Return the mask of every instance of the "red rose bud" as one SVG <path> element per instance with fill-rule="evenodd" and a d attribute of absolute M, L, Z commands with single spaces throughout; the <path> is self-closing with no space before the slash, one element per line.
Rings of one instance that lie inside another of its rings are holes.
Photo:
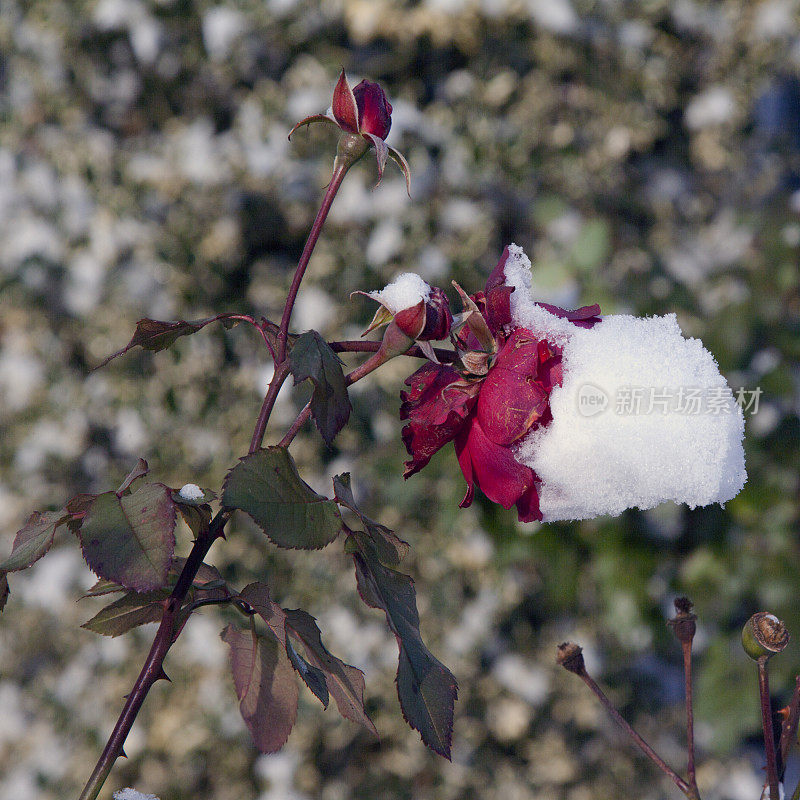
<path fill-rule="evenodd" d="M 352 91 L 357 106 L 359 126 L 358 124 L 358 132 L 372 134 L 382 139 L 386 139 L 391 127 L 391 121 L 392 107 L 380 85 L 365 79 L 360 82 Z"/>
<path fill-rule="evenodd" d="M 448 300 L 442 289 L 430 287 L 424 280 L 414 273 L 403 273 L 395 281 L 379 291 L 355 293 L 363 294 L 379 302 L 380 306 L 364 334 L 393 320 L 400 330 L 413 340 L 421 341 L 442 340 L 448 336 L 453 322 Z"/>
<path fill-rule="evenodd" d="M 294 126 L 289 137 L 300 127 L 316 122 L 324 122 L 336 125 L 343 133 L 337 148 L 336 167 L 347 169 L 362 157 L 371 144 L 375 148 L 380 182 L 387 159 L 391 157 L 399 166 L 405 177 L 408 191 L 410 192 L 410 169 L 404 157 L 396 150 L 386 144 L 385 139 L 390 132 L 392 107 L 379 84 L 364 79 L 354 88 L 350 88 L 343 69 L 334 91 L 329 114 L 318 114 L 307 117 Z"/>

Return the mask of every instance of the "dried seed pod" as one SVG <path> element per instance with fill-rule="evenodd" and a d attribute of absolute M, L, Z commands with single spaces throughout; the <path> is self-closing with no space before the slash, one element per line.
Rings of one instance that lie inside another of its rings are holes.
<path fill-rule="evenodd" d="M 742 644 L 745 651 L 750 658 L 755 661 L 762 659 L 767 659 L 785 649 L 789 642 L 790 636 L 785 624 L 775 616 L 766 612 L 756 612 L 745 625 L 742 632 Z"/>
<path fill-rule="evenodd" d="M 564 642 L 558 646 L 556 659 L 558 664 L 567 670 L 576 674 L 581 674 L 585 672 L 585 665 L 581 647 L 575 643 L 569 642 Z"/>

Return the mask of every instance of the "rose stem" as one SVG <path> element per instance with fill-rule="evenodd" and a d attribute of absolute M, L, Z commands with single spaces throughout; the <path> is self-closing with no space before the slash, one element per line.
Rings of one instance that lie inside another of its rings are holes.
<path fill-rule="evenodd" d="M 219 511 L 206 530 L 200 532 L 186 561 L 173 590 L 166 602 L 163 615 L 149 653 L 102 753 L 78 800 L 95 800 L 118 758 L 123 752 L 123 746 L 138 713 L 150 689 L 157 680 L 166 678 L 163 668 L 163 663 L 168 651 L 177 637 L 175 626 L 182 603 L 191 586 L 204 559 L 214 541 L 221 536 L 228 517 L 227 512 Z"/>
<path fill-rule="evenodd" d="M 778 751 L 778 773 L 779 779 L 783 779 L 786 767 L 786 761 L 791 747 L 795 737 L 800 719 L 800 674 L 795 679 L 795 685 L 791 700 L 788 709 L 788 713 L 783 721 Z"/>
<path fill-rule="evenodd" d="M 771 800 L 779 799 L 779 785 L 775 741 L 772 720 L 767 662 L 769 656 L 763 656 L 758 659 L 758 670 L 759 688 L 763 735 L 765 748 L 767 779 L 769 787 Z"/>
<path fill-rule="evenodd" d="M 693 722 L 693 698 L 692 675 L 692 641 L 681 641 L 683 657 L 685 684 L 685 695 L 687 738 L 687 772 L 688 782 L 695 796 L 700 796 L 696 781 L 695 750 Z"/>
<path fill-rule="evenodd" d="M 181 606 L 208 551 L 216 539 L 222 536 L 228 513 L 218 512 L 206 531 L 199 534 L 185 563 L 175 587 L 165 605 L 165 610 L 148 656 L 92 774 L 78 800 L 95 800 L 114 764 L 122 752 L 125 740 L 150 689 L 157 680 L 164 677 L 163 662 L 177 635 L 174 628 Z M 288 374 L 286 351 L 289 324 L 294 303 L 306 268 L 334 198 L 347 171 L 347 166 L 336 168 L 310 232 L 289 290 L 278 335 L 278 349 L 275 372 L 262 404 L 252 438 L 249 453 L 254 453 L 261 445 L 269 417 L 280 389 Z"/>
<path fill-rule="evenodd" d="M 328 186 L 321 205 L 311 229 L 290 286 L 281 321 L 278 336 L 278 342 L 277 365 L 281 364 L 285 359 L 289 325 L 295 301 L 306 269 L 316 243 L 333 201 L 349 168 L 347 165 L 337 165 L 334 170 L 333 176 Z"/>

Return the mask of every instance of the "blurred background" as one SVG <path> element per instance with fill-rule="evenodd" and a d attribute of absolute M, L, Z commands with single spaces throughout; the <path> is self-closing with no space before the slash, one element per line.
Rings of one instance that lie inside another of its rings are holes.
<path fill-rule="evenodd" d="M 227 614 L 210 608 L 195 615 L 166 663 L 173 682 L 153 689 L 107 787 L 133 786 L 168 800 L 443 798 L 582 800 L 679 796 L 608 720 L 580 681 L 554 667 L 555 645 L 568 638 L 585 646 L 588 666 L 629 719 L 669 762 L 684 769 L 680 650 L 665 625 L 675 595 L 689 594 L 700 617 L 696 652 L 700 785 L 704 798 L 758 798 L 762 764 L 755 670 L 738 645 L 741 625 L 757 609 L 779 614 L 800 642 L 798 507 L 800 447 L 800 4 L 795 0 L 645 0 L 421 0 L 246 0 L 215 3 L 184 0 L 0 1 L 0 543 L 4 554 L 31 510 L 60 507 L 73 493 L 114 488 L 141 455 L 158 481 L 215 487 L 246 448 L 271 369 L 252 329 L 208 329 L 157 355 L 136 351 L 95 373 L 90 369 L 127 342 L 138 318 L 191 319 L 234 310 L 276 318 L 331 167 L 336 135 L 321 125 L 286 141 L 294 121 L 327 109 L 339 70 L 381 82 L 395 107 L 389 142 L 406 154 L 413 173 L 412 200 L 393 164 L 378 188 L 369 158 L 349 174 L 312 261 L 293 326 L 356 339 L 375 308 L 351 290 L 380 288 L 399 271 L 416 270 L 431 282 L 479 290 L 507 242 L 521 244 L 534 261 L 534 292 L 566 307 L 598 301 L 605 313 L 676 313 L 686 335 L 702 337 L 734 389 L 763 390 L 757 412 L 746 414 L 747 486 L 725 509 L 666 506 L 572 525 L 526 525 L 480 498 L 468 511 L 456 508 L 465 488 L 451 447 L 445 448 L 423 473 L 403 482 L 398 392 L 415 364 L 399 358 L 351 390 L 355 414 L 330 451 L 309 428 L 292 447 L 303 476 L 320 491 L 330 492 L 329 476 L 349 469 L 361 507 L 413 544 L 404 568 L 415 577 L 424 636 L 460 681 L 451 764 L 427 752 L 401 718 L 394 685 L 397 650 L 380 614 L 357 601 L 351 563 L 337 542 L 321 553 L 283 553 L 240 519 L 209 557 L 237 587 L 262 578 L 280 603 L 316 614 L 330 650 L 366 671 L 368 708 L 382 736 L 379 743 L 302 690 L 298 723 L 283 753 L 259 757 L 240 720 L 219 634 Z M 27 800 L 75 797 L 95 762 L 149 646 L 153 625 L 111 640 L 78 628 L 104 604 L 79 597 L 93 581 L 73 539 L 61 533 L 51 553 L 28 573 L 11 576 L 11 597 L 0 624 L 0 797 Z M 775 707 L 787 703 L 800 655 L 794 642 L 772 667 Z M 275 441 L 305 401 L 304 388 L 282 392 L 268 441 Z"/>

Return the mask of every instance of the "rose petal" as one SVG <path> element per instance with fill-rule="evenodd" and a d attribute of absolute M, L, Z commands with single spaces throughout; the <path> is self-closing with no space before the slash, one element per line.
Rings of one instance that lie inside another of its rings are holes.
<path fill-rule="evenodd" d="M 468 492 L 460 506 L 467 507 L 472 499 L 471 489 L 475 484 L 492 501 L 508 509 L 526 495 L 523 505 L 527 515 L 531 510 L 530 490 L 534 487 L 536 476 L 532 469 L 515 460 L 510 450 L 494 443 L 486 436 L 477 419 L 473 418 L 469 427 L 456 438 L 455 444 L 458 460 L 468 484 Z"/>
<path fill-rule="evenodd" d="M 391 121 L 392 107 L 379 84 L 367 80 L 363 80 L 352 90 L 358 109 L 359 132 L 371 134 L 385 140 L 391 128 Z"/>
<path fill-rule="evenodd" d="M 423 468 L 434 454 L 457 435 L 464 425 L 476 401 L 479 385 L 465 385 L 458 372 L 452 367 L 427 363 L 405 381 L 411 388 L 406 392 L 401 392 L 400 418 L 410 420 L 401 433 L 407 451 L 412 457 L 406 464 L 404 477 L 408 477 Z"/>
<path fill-rule="evenodd" d="M 481 388 L 476 409 L 477 417 L 487 437 L 499 445 L 506 447 L 524 436 L 535 422 L 539 421 L 548 406 L 548 392 L 535 380 L 535 376 L 522 374 L 495 366 L 488 374 Z M 536 369 L 538 364 L 531 365 Z"/>

